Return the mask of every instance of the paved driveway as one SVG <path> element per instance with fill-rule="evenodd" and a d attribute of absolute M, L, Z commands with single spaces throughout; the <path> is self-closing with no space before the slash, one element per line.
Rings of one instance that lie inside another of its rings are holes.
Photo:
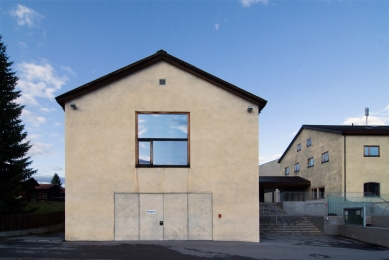
<path fill-rule="evenodd" d="M 316 259 L 320 258 L 349 260 L 354 259 L 389 259 L 389 248 L 382 247 L 340 237 L 318 235 L 320 236 L 269 236 L 261 238 L 262 243 L 201 241 L 175 241 L 121 242 L 64 242 L 64 233 L 54 233 L 56 234 L 38 235 L 0 239 L 0 259 L 7 259 L 132 259 L 189 259 L 261 259 L 265 260 L 278 259 Z"/>

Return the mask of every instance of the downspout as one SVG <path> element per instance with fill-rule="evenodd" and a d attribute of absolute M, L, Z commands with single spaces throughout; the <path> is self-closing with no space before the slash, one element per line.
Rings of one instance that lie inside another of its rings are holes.
<path fill-rule="evenodd" d="M 344 198 L 346 201 L 346 190 L 347 192 L 346 185 L 346 164 L 347 166 L 346 161 L 346 135 L 344 135 Z"/>

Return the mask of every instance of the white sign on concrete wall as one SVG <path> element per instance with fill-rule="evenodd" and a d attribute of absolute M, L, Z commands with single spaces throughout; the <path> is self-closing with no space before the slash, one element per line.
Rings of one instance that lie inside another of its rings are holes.
<path fill-rule="evenodd" d="M 156 214 L 156 210 L 146 210 L 146 214 Z"/>

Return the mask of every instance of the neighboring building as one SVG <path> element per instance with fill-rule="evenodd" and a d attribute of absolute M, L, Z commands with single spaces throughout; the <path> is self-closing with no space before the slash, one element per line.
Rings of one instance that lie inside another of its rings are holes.
<path fill-rule="evenodd" d="M 259 241 L 258 156 L 258 113 L 266 106 L 266 101 L 168 54 L 161 50 L 155 54 L 70 91 L 56 98 L 65 111 L 66 199 L 66 217 L 65 240 L 214 240 Z"/>
<path fill-rule="evenodd" d="M 34 188 L 31 192 L 31 198 L 37 201 L 63 201 L 64 199 L 64 195 L 63 191 L 58 185 L 52 184 L 40 184 Z"/>
<path fill-rule="evenodd" d="M 285 177 L 284 173 L 280 171 L 280 164 L 278 163 L 278 159 L 266 163 L 259 166 L 259 176 L 260 198 L 260 202 L 280 202 L 280 193 L 289 192 L 294 192 L 309 189 L 310 185 L 310 181 L 300 177 Z"/>
<path fill-rule="evenodd" d="M 278 162 L 279 159 L 277 159 L 272 161 L 259 165 L 259 176 L 263 177 L 264 176 L 283 176 L 280 171 L 280 166 Z"/>
<path fill-rule="evenodd" d="M 357 126 L 335 125 L 303 125 L 296 135 L 279 160 L 280 168 L 281 173 L 288 176 L 299 176 L 310 181 L 312 186 L 306 188 L 305 191 L 311 190 L 313 198 L 323 198 L 325 193 L 364 193 L 368 195 L 374 194 L 378 195 L 383 194 L 389 194 L 389 126 Z"/>

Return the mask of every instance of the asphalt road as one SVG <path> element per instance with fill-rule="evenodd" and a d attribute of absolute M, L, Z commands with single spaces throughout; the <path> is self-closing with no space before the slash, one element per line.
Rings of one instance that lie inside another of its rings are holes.
<path fill-rule="evenodd" d="M 0 238 L 0 259 L 129 259 L 133 260 L 144 259 L 181 259 L 185 260 L 206 259 L 260 259 L 264 260 L 281 259 L 285 260 L 300 259 L 340 259 L 344 260 L 361 259 L 367 260 L 374 259 L 389 259 L 389 248 L 382 247 L 340 237 L 320 235 L 316 236 L 273 236 L 261 237 L 261 243 L 205 241 L 161 241 L 109 242 L 70 242 L 64 241 L 64 233 L 53 233 L 55 234 L 34 235 L 9 238 Z"/>

